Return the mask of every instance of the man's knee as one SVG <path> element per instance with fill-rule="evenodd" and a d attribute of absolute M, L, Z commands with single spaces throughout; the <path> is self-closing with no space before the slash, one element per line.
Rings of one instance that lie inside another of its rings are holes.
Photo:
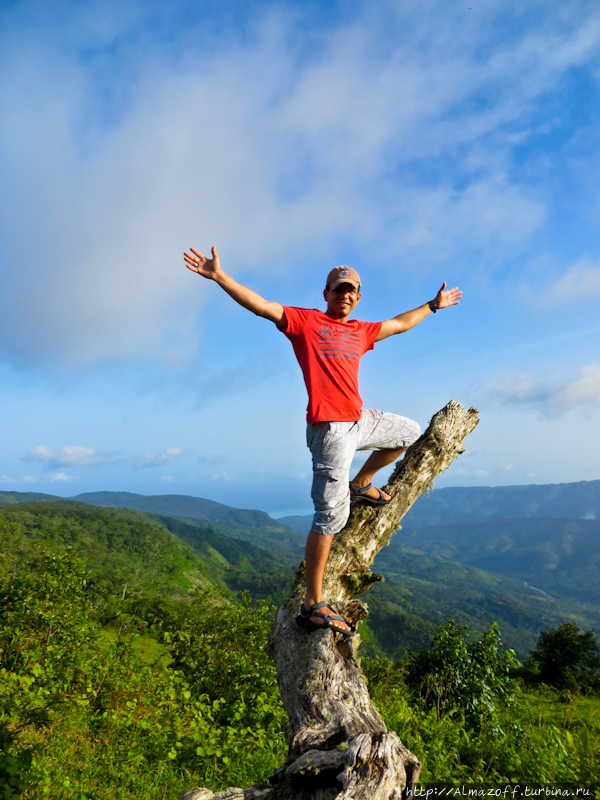
<path fill-rule="evenodd" d="M 389 412 L 379 412 L 380 416 L 377 428 L 373 433 L 373 438 L 360 449 L 395 450 L 404 450 L 413 444 L 421 436 L 421 429 L 418 423 L 411 419 Z"/>
<path fill-rule="evenodd" d="M 390 432 L 396 449 L 405 449 L 411 446 L 421 436 L 421 427 L 417 422 L 409 418 L 403 417 L 399 415 L 394 415 L 394 420 L 393 433 Z"/>
<path fill-rule="evenodd" d="M 418 440 L 421 435 L 421 428 L 419 424 L 413 420 L 407 419 L 406 418 L 406 422 L 411 424 L 408 427 L 407 434 L 405 438 L 405 442 L 404 447 L 408 447 Z"/>
<path fill-rule="evenodd" d="M 350 496 L 348 476 L 343 484 L 336 481 L 332 487 L 331 483 L 327 488 L 329 490 L 322 494 L 313 494 L 315 513 L 313 520 L 312 529 L 323 535 L 331 536 L 342 530 L 348 519 L 350 511 Z"/>
<path fill-rule="evenodd" d="M 312 527 L 316 532 L 330 537 L 342 530 L 346 523 L 350 512 L 350 497 L 348 476 L 342 481 L 329 479 L 322 483 L 315 474 L 312 497 L 314 503 L 315 511 Z"/>

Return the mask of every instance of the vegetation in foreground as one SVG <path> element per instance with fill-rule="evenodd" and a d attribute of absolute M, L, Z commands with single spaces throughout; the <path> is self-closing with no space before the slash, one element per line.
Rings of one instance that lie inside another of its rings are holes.
<path fill-rule="evenodd" d="M 374 659 L 364 665 L 371 695 L 389 728 L 396 731 L 409 749 L 423 761 L 422 783 L 461 783 L 491 786 L 517 783 L 589 786 L 596 782 L 600 773 L 600 696 L 590 693 L 589 673 L 584 682 L 567 690 L 539 683 L 539 665 L 532 660 L 527 670 L 515 670 L 516 663 L 512 651 L 500 652 L 500 631 L 494 623 L 480 641 L 467 644 L 462 630 L 451 621 L 440 628 L 430 649 L 395 664 L 383 659 Z M 510 676 L 516 671 L 524 676 L 519 680 Z"/>
<path fill-rule="evenodd" d="M 158 524 L 131 512 L 87 509 L 86 514 L 39 511 L 0 512 L 0 776 L 0 798 L 119 800 L 131 797 L 174 798 L 185 789 L 200 785 L 215 789 L 266 781 L 286 755 L 286 723 L 273 668 L 264 650 L 274 610 L 266 601 L 254 604 L 244 595 L 239 603 L 208 577 L 192 553 Z M 495 625 L 477 642 L 467 643 L 464 631 L 450 622 L 440 628 L 430 648 L 397 664 L 381 658 L 362 662 L 372 696 L 389 726 L 424 763 L 422 782 L 461 782 L 488 785 L 509 782 L 590 784 L 600 772 L 600 700 L 597 695 L 594 634 L 570 630 L 543 639 L 544 646 L 522 675 L 530 682 L 514 679 L 514 656 L 501 650 L 499 629 Z M 565 674 L 570 682 L 555 689 L 536 682 L 543 674 L 548 641 L 565 651 L 564 642 L 583 658 Z"/>

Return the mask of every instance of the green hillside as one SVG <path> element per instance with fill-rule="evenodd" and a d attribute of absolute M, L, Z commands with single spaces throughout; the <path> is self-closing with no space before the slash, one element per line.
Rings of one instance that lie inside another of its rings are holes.
<path fill-rule="evenodd" d="M 99 506 L 109 506 L 117 508 L 127 508 L 170 516 L 184 517 L 212 522 L 238 525 L 253 529 L 267 530 L 289 536 L 289 531 L 280 523 L 261 510 L 238 509 L 206 499 L 182 495 L 161 495 L 147 496 L 125 492 L 93 492 L 78 495 L 70 499 Z"/>
<path fill-rule="evenodd" d="M 0 492 L 0 506 L 5 505 L 11 505 L 19 503 L 38 502 L 46 502 L 63 499 L 56 496 L 47 494 L 30 492 Z"/>
<path fill-rule="evenodd" d="M 17 548 L 28 550 L 35 544 L 49 545 L 60 550 L 71 547 L 80 555 L 92 573 L 92 580 L 101 586 L 104 593 L 118 594 L 127 585 L 129 591 L 182 597 L 191 587 L 199 587 L 208 594 L 214 593 L 215 589 L 237 591 L 250 590 L 254 596 L 281 599 L 290 582 L 298 560 L 280 553 L 275 556 L 269 552 L 221 534 L 208 524 L 110 507 L 104 508 L 68 501 L 55 501 L 0 507 L 0 547 L 5 558 Z"/>
<path fill-rule="evenodd" d="M 592 520 L 571 519 L 532 518 L 528 519 L 494 520 L 472 522 L 466 521 L 438 526 L 405 526 L 392 540 L 391 546 L 386 552 L 385 564 L 393 560 L 398 552 L 406 545 L 496 574 L 520 580 L 557 598 L 575 599 L 583 603 L 600 605 L 600 522 Z"/>
<path fill-rule="evenodd" d="M 570 619 L 581 627 L 600 627 L 600 604 L 584 590 L 560 597 L 550 597 L 525 584 L 525 579 L 539 589 L 528 570 L 535 560 L 517 548 L 512 555 L 525 576 L 517 580 L 492 572 L 496 558 L 494 552 L 486 553 L 486 534 L 479 529 L 461 539 L 433 526 L 419 531 L 399 532 L 376 559 L 374 568 L 385 577 L 385 583 L 374 586 L 365 597 L 372 615 L 362 629 L 366 653 L 402 657 L 408 649 L 416 651 L 426 647 L 437 627 L 451 617 L 464 624 L 477 636 L 494 620 L 501 626 L 505 643 L 523 658 L 533 646 L 539 631 Z M 183 597 L 195 586 L 208 598 L 215 594 L 249 590 L 254 598 L 267 598 L 278 605 L 284 599 L 301 555 L 282 548 L 261 548 L 222 533 L 220 527 L 230 532 L 229 525 L 63 501 L 0 507 L 0 520 L 18 528 L 32 542 L 49 542 L 60 548 L 71 546 L 79 553 L 90 570 L 99 593 L 117 596 L 126 588 L 128 595 Z M 586 555 L 595 541 L 593 532 L 572 548 L 574 578 L 578 569 L 592 581 L 595 565 Z M 528 553 L 549 553 L 548 536 L 540 529 L 539 540 L 527 533 L 532 521 L 523 521 L 523 547 L 529 547 Z M 462 563 L 468 541 L 476 554 L 478 546 L 490 561 L 487 572 Z M 568 522 L 555 520 L 556 537 L 555 550 L 563 540 L 557 535 Z M 598 523 L 581 521 L 581 530 L 597 527 Z M 506 546 L 506 536 L 498 533 L 497 540 Z M 578 539 L 569 528 L 572 544 Z"/>
<path fill-rule="evenodd" d="M 227 537 L 247 542 L 256 547 L 273 550 L 285 559 L 292 557 L 299 558 L 304 550 L 304 537 L 300 537 L 291 529 L 283 525 L 262 511 L 233 508 L 207 499 L 180 495 L 165 495 L 147 496 L 123 492 L 95 492 L 77 495 L 74 500 L 101 506 L 132 509 L 168 517 L 179 517 L 190 522 L 210 523 L 212 528 Z"/>
<path fill-rule="evenodd" d="M 91 586 L 97 596 L 116 596 L 122 594 L 127 585 L 126 594 L 145 593 L 184 598 L 191 587 L 201 585 L 214 585 L 214 579 L 219 576 L 193 552 L 192 548 L 181 542 L 161 524 L 140 513 L 127 510 L 103 509 L 69 501 L 13 505 L 0 508 L 0 547 L 4 560 L 30 558 L 37 547 L 49 548 L 57 553 L 71 547 L 83 561 L 90 574 Z"/>
<path fill-rule="evenodd" d="M 271 549 L 285 560 L 292 557 L 299 559 L 303 553 L 306 531 L 300 536 L 262 511 L 233 508 L 207 499 L 180 495 L 167 495 L 147 496 L 125 492 L 93 492 L 78 495 L 70 500 L 102 507 L 126 508 L 166 517 L 179 517 L 193 524 L 210 523 L 210 527 L 224 536 L 246 542 L 260 548 Z M 58 496 L 32 493 L 6 492 L 0 494 L 0 506 L 19 503 L 65 501 Z"/>
<path fill-rule="evenodd" d="M 289 591 L 293 575 L 298 565 L 300 556 L 297 552 L 292 555 L 284 548 L 279 548 L 275 551 L 264 549 L 220 532 L 223 529 L 230 531 L 229 526 L 208 525 L 175 517 L 157 515 L 153 517 L 160 522 L 171 532 L 194 550 L 200 557 L 205 565 L 221 577 L 221 581 L 234 591 L 248 590 L 255 598 L 267 598 L 278 604 L 282 602 Z"/>
<path fill-rule="evenodd" d="M 258 556 L 251 547 L 195 526 L 193 538 L 199 553 L 168 530 L 162 522 L 140 512 L 59 501 L 0 507 L 0 798 L 32 800 L 43 797 L 77 800 L 115 800 L 130 796 L 175 797 L 191 785 L 245 785 L 264 781 L 285 758 L 285 715 L 277 692 L 274 668 L 264 649 L 274 610 L 269 604 L 237 603 L 226 584 L 237 569 L 227 559 L 246 565 Z"/>
<path fill-rule="evenodd" d="M 600 606 L 552 598 L 529 587 L 522 582 L 506 578 L 415 549 L 399 541 L 398 533 L 389 548 L 384 548 L 374 561 L 374 570 L 385 577 L 385 583 L 373 585 L 366 597 L 370 612 L 368 623 L 384 653 L 395 658 L 403 657 L 409 647 L 413 652 L 426 647 L 436 629 L 450 618 L 466 626 L 477 637 L 494 621 L 499 624 L 505 645 L 515 650 L 519 658 L 525 658 L 534 645 L 540 630 L 556 627 L 566 620 L 573 622 L 582 628 L 600 628 Z"/>

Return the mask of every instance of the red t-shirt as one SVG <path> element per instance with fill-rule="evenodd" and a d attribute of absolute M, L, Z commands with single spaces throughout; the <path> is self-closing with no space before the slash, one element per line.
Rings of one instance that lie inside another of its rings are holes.
<path fill-rule="evenodd" d="M 302 370 L 308 394 L 307 424 L 329 421 L 356 421 L 360 419 L 362 408 L 362 400 L 359 394 L 358 377 L 360 358 L 373 347 L 381 328 L 381 322 L 373 323 L 358 321 L 338 322 L 319 310 L 283 306 L 288 326 L 282 331 L 292 343 L 296 357 Z"/>

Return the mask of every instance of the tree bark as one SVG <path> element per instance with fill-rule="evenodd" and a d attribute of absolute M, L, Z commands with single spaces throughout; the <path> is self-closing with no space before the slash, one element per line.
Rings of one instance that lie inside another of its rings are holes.
<path fill-rule="evenodd" d="M 295 621 L 305 590 L 303 561 L 299 569 L 289 598 L 278 611 L 271 634 L 270 651 L 275 663 L 282 700 L 289 719 L 288 759 L 272 778 L 269 786 L 257 786 L 246 789 L 230 788 L 215 795 L 205 788 L 182 793 L 179 800 L 325 800 L 399 800 L 410 796 L 419 777 L 421 765 L 417 757 L 404 747 L 396 734 L 388 731 L 379 713 L 372 703 L 356 657 L 361 637 L 345 638 L 328 630 L 307 633 L 296 625 Z M 393 497 L 389 504 L 379 508 L 359 506 L 352 512 L 344 530 L 335 537 L 324 578 L 324 594 L 330 606 L 354 627 L 369 614 L 360 601 L 351 599 L 382 579 L 369 568 L 375 557 L 397 529 L 400 521 L 420 495 L 430 489 L 434 480 L 463 451 L 462 442 L 478 423 L 478 411 L 472 407 L 468 412 L 457 401 L 451 401 L 432 418 L 428 429 L 397 464 L 385 490 Z"/>

